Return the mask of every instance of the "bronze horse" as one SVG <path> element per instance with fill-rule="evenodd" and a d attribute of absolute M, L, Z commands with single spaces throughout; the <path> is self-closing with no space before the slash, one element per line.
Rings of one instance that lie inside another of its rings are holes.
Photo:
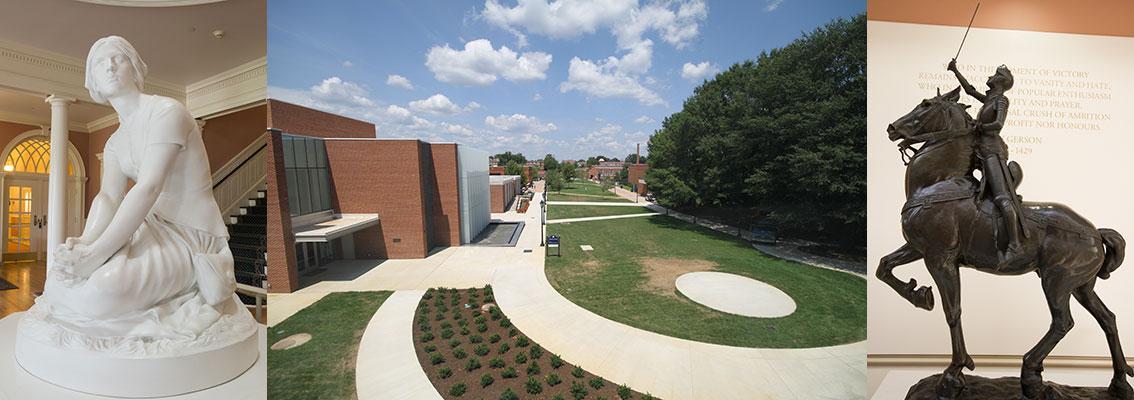
<path fill-rule="evenodd" d="M 904 159 L 912 150 L 905 176 L 906 203 L 901 214 L 902 230 L 907 243 L 881 259 L 875 275 L 916 307 L 931 310 L 934 305 L 932 287 L 918 286 L 914 278 L 905 283 L 894 276 L 893 268 L 924 258 L 926 267 L 939 289 L 952 344 L 952 359 L 936 386 L 937 397 L 945 399 L 958 398 L 965 385 L 962 366 L 972 370 L 975 366 L 965 347 L 961 321 L 959 267 L 963 266 L 998 275 L 1020 275 L 1035 271 L 1039 275 L 1052 318 L 1050 328 L 1040 341 L 1024 356 L 1020 379 L 1023 395 L 1027 399 L 1044 399 L 1043 361 L 1073 325 L 1069 302 L 1072 296 L 1093 315 L 1105 333 L 1111 354 L 1114 374 L 1108 391 L 1117 398 L 1134 398 L 1134 393 L 1125 376 L 1134 376 L 1134 370 L 1125 363 L 1113 314 L 1093 291 L 1097 278 L 1105 279 L 1123 262 L 1125 242 L 1121 235 L 1110 229 L 1097 229 L 1087 220 L 1062 204 L 1025 202 L 1021 208 L 1026 234 L 1024 247 L 1028 262 L 998 270 L 998 252 L 1006 243 L 1006 237 L 998 233 L 1000 224 L 997 208 L 982 193 L 980 182 L 974 175 L 973 145 L 978 135 L 973 120 L 965 110 L 968 106 L 958 103 L 959 87 L 948 93 L 924 100 L 909 113 L 892 123 L 887 129 L 890 141 L 898 141 Z M 1012 162 L 1009 170 L 1018 185 L 1022 176 L 1019 166 Z M 921 143 L 920 150 L 911 146 Z"/>

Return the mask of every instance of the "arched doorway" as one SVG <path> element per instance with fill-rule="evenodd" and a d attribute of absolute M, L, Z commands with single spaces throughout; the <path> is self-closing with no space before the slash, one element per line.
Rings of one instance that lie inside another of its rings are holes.
<path fill-rule="evenodd" d="M 9 142 L 0 158 L 3 162 L 0 166 L 0 185 L 3 189 L 3 240 L 2 261 L 43 260 L 46 256 L 46 248 L 48 176 L 51 161 L 49 137 L 41 130 L 33 130 L 18 136 Z M 82 202 L 84 190 L 85 173 L 80 154 L 71 144 L 68 149 L 67 220 L 65 227 L 67 236 L 74 236 L 80 233 L 82 222 Z"/>

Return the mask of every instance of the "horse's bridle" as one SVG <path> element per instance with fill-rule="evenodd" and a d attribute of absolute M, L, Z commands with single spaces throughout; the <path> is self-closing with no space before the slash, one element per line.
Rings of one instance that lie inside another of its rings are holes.
<path fill-rule="evenodd" d="M 924 147 L 918 148 L 913 147 L 914 144 L 935 141 L 943 141 L 966 135 L 972 132 L 972 126 L 966 126 L 965 128 L 947 129 L 923 133 L 911 136 L 900 141 L 897 145 L 903 164 L 908 166 L 909 163 L 920 154 Z M 921 121 L 916 127 L 915 132 L 920 130 L 932 120 L 932 118 L 928 118 Z M 942 117 L 948 113 L 941 113 Z"/>

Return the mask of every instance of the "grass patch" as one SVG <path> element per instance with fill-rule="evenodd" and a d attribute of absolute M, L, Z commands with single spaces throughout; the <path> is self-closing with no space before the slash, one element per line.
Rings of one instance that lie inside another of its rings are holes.
<path fill-rule="evenodd" d="M 304 345 L 287 350 L 268 350 L 268 397 L 274 399 L 306 399 L 323 398 L 348 399 L 356 397 L 355 364 L 358 347 L 364 330 L 371 317 L 392 292 L 346 292 L 332 293 L 268 330 L 268 346 L 290 335 L 300 333 L 309 333 L 313 338 Z"/>
<path fill-rule="evenodd" d="M 564 201 L 587 202 L 623 202 L 630 203 L 633 201 L 621 197 L 585 195 L 577 195 L 559 194 L 552 192 L 545 193 L 547 201 Z"/>
<path fill-rule="evenodd" d="M 563 205 L 552 205 L 548 207 L 547 214 L 547 219 L 558 219 L 588 217 L 604 216 L 625 215 L 649 213 L 654 211 L 644 207 L 622 206 L 585 206 Z"/>
<path fill-rule="evenodd" d="M 639 328 L 675 337 L 716 344 L 751 347 L 796 348 L 836 345 L 864 340 L 866 336 L 866 279 L 846 273 L 808 266 L 767 256 L 751 248 L 747 243 L 709 229 L 665 216 L 648 217 L 589 222 L 584 224 L 556 224 L 548 226 L 549 234 L 559 235 L 571 243 L 592 244 L 595 251 L 585 253 L 576 246 L 562 247 L 563 256 L 548 258 L 546 264 L 548 278 L 556 290 L 573 302 L 606 318 Z M 723 313 L 693 302 L 674 292 L 665 293 L 649 281 L 659 260 L 685 260 L 684 264 L 708 266 L 713 270 L 750 277 L 781 289 L 795 300 L 798 309 L 792 314 L 781 318 L 754 318 Z"/>
<path fill-rule="evenodd" d="M 562 194 L 587 195 L 617 197 L 617 195 L 612 192 L 605 190 L 598 184 L 589 181 L 581 180 L 577 180 L 570 183 L 564 184 L 562 190 L 555 192 Z"/>

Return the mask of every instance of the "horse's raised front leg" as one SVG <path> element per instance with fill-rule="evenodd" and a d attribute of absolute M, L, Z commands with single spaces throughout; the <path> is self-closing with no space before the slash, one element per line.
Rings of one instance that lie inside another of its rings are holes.
<path fill-rule="evenodd" d="M 946 368 L 937 384 L 936 391 L 939 399 L 954 399 L 959 397 L 965 385 L 962 368 L 974 369 L 975 365 L 965 346 L 961 320 L 959 266 L 956 261 L 956 255 L 951 252 L 927 257 L 927 267 L 939 290 L 946 321 L 950 331 L 952 354 L 950 365 Z"/>
<path fill-rule="evenodd" d="M 1069 307 L 1071 289 L 1065 287 L 1063 280 L 1067 277 L 1062 274 L 1050 274 L 1045 276 L 1041 280 L 1052 318 L 1049 330 L 1034 347 L 1025 354 L 1021 371 L 1020 381 L 1024 399 L 1043 399 L 1045 387 L 1042 377 L 1043 365 L 1044 360 L 1059 342 L 1075 325 Z"/>
<path fill-rule="evenodd" d="M 1134 376 L 1134 369 L 1127 365 L 1125 359 L 1119 338 L 1114 314 L 1104 304 L 1093 289 L 1094 281 L 1075 290 L 1073 294 L 1080 304 L 1089 311 L 1099 324 L 1104 332 L 1110 349 L 1114 374 L 1108 391 L 1117 399 L 1134 399 L 1134 390 L 1126 379 L 1127 375 Z"/>
<path fill-rule="evenodd" d="M 911 278 L 908 282 L 904 282 L 895 277 L 892 271 L 897 267 L 921 259 L 923 255 L 907 243 L 898 249 L 882 258 L 876 271 L 876 277 L 894 289 L 898 294 L 917 307 L 930 310 L 934 307 L 932 288 L 925 286 L 918 287 L 916 280 Z"/>

